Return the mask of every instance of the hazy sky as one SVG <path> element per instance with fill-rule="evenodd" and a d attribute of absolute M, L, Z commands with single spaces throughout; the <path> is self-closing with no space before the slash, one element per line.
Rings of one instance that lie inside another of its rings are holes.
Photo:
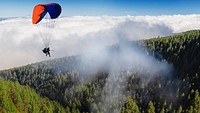
<path fill-rule="evenodd" d="M 200 0 L 1 0 L 0 3 L 1 10 L 0 11 L 0 17 L 14 17 L 32 15 L 32 10 L 35 5 L 40 3 L 55 2 L 59 3 L 62 7 L 63 11 L 62 12 L 62 16 L 85 16 L 85 15 L 89 16 L 110 15 L 120 16 L 123 15 L 163 15 L 184 14 L 199 14 L 200 10 L 199 6 L 200 2 Z"/>

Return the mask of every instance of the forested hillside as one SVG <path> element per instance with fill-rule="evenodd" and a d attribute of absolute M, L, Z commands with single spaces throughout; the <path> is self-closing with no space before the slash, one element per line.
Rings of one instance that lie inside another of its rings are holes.
<path fill-rule="evenodd" d="M 148 81 L 141 77 L 138 73 L 123 69 L 118 73 L 111 74 L 105 70 L 104 71 L 100 71 L 94 75 L 92 80 L 82 80 L 81 76 L 83 76 L 79 68 L 80 56 L 73 56 L 32 64 L 25 66 L 1 71 L 0 75 L 3 79 L 8 80 L 16 81 L 23 85 L 27 85 L 36 90 L 36 92 L 42 96 L 48 97 L 49 99 L 58 101 L 67 110 L 74 113 L 81 112 L 92 112 L 96 113 L 101 112 L 111 113 L 109 112 L 136 113 L 142 112 L 147 113 L 163 113 L 168 112 L 181 113 L 181 112 L 185 113 L 189 112 L 194 113 L 199 113 L 200 109 L 200 97 L 199 93 L 200 89 L 200 44 L 200 31 L 190 31 L 171 36 L 150 39 L 137 42 L 138 46 L 141 46 L 146 54 L 154 56 L 158 61 L 167 62 L 173 67 L 173 71 L 164 75 L 165 72 L 161 73 L 155 73 L 154 78 Z M 120 47 L 117 45 L 111 48 L 117 51 Z M 145 77 L 153 76 L 147 73 L 146 73 Z M 113 76 L 113 78 L 110 81 L 110 76 Z M 6 82 L 2 84 L 7 84 L 11 82 Z M 52 106 L 56 106 L 58 104 L 52 104 Z M 5 109 L 4 107 L 0 107 L 1 109 Z M 2 94 L 2 89 L 0 94 Z"/>
<path fill-rule="evenodd" d="M 49 99 L 40 97 L 35 91 L 28 86 L 20 86 L 19 82 L 5 81 L 1 78 L 0 79 L 0 112 L 3 113 L 15 113 L 19 112 L 34 113 L 44 112 L 42 113 L 59 112 L 63 112 L 63 113 L 68 110 L 67 109 L 65 110 L 59 103 L 54 101 L 50 101 Z"/>

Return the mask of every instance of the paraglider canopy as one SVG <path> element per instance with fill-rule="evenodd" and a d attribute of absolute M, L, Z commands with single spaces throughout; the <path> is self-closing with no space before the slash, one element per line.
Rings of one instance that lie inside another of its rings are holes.
<path fill-rule="evenodd" d="M 50 47 L 50 43 L 52 35 L 51 33 L 53 32 L 52 30 L 54 29 L 55 21 L 59 16 L 61 14 L 61 10 L 62 10 L 60 5 L 56 3 L 49 3 L 45 4 L 39 4 L 34 7 L 32 17 L 32 24 L 36 25 L 37 27 L 37 31 L 38 29 L 41 38 L 44 44 L 45 48 L 43 51 L 45 54 L 50 56 L 49 47 Z"/>
<path fill-rule="evenodd" d="M 48 12 L 49 14 L 51 19 L 56 19 L 61 13 L 61 6 L 59 4 L 55 3 L 49 3 L 47 4 L 39 4 L 35 6 L 33 11 L 32 18 L 32 23 L 35 24 L 39 23 L 44 17 Z"/>

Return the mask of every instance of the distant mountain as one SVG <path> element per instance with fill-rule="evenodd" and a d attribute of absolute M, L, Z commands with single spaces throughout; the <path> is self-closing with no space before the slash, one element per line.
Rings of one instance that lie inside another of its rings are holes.
<path fill-rule="evenodd" d="M 18 17 L 14 17 L 2 18 L 0 16 L 0 21 L 11 19 L 14 19 Z"/>
<path fill-rule="evenodd" d="M 6 20 L 8 18 L 0 18 L 0 21 Z"/>
<path fill-rule="evenodd" d="M 133 113 L 142 112 L 175 112 L 179 113 L 184 112 L 191 112 L 198 113 L 200 110 L 200 98 L 199 94 L 200 88 L 200 44 L 200 30 L 194 30 L 171 36 L 150 39 L 137 42 L 139 46 L 143 46 L 144 53 L 154 56 L 158 61 L 166 61 L 172 65 L 173 65 L 173 72 L 168 75 L 163 76 L 163 73 L 156 73 L 154 80 L 145 81 L 137 72 L 132 72 L 122 69 L 117 73 L 111 75 L 105 70 L 99 71 L 93 76 L 87 76 L 91 79 L 90 77 L 96 77 L 91 80 L 85 81 L 82 80 L 82 74 L 79 69 L 80 61 L 80 56 L 73 56 L 32 64 L 25 66 L 6 70 L 0 71 L 0 76 L 6 80 L 18 81 L 22 85 L 27 85 L 36 90 L 37 93 L 41 95 L 57 101 L 72 112 L 135 112 Z M 116 45 L 110 48 L 116 50 L 116 54 L 121 45 Z M 147 73 L 146 73 L 145 77 L 153 76 Z M 113 78 L 110 81 L 110 76 L 113 76 Z M 124 82 L 124 77 L 128 78 Z"/>

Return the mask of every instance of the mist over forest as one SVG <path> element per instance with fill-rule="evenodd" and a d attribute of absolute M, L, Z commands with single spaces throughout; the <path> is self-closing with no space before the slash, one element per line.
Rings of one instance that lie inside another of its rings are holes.
<path fill-rule="evenodd" d="M 199 51 L 200 31 L 198 30 L 189 31 L 173 35 L 162 37 L 157 37 L 150 39 L 131 40 L 125 33 L 115 30 L 110 30 L 110 34 L 103 31 L 101 31 L 109 36 L 118 33 L 118 35 L 114 39 L 115 43 L 106 42 L 99 32 L 99 38 L 90 38 L 90 44 L 86 41 L 80 54 L 44 61 L 23 66 L 0 71 L 0 75 L 2 78 L 0 81 L 2 87 L 0 91 L 1 98 L 0 107 L 2 112 L 6 111 L 27 112 L 70 112 L 74 113 L 81 112 L 95 112 L 124 113 L 131 112 L 135 113 L 146 112 L 150 113 L 165 112 L 186 113 L 191 112 L 198 113 L 200 97 L 199 92 L 199 71 L 200 63 L 199 59 L 200 55 Z M 29 102 L 32 97 L 20 92 L 28 92 L 30 89 L 32 96 L 39 98 L 47 98 L 40 101 L 44 104 L 38 105 L 33 102 Z M 10 89 L 5 88 L 9 86 L 4 84 L 10 84 Z M 17 92 L 16 88 L 21 91 L 18 92 Z"/>

